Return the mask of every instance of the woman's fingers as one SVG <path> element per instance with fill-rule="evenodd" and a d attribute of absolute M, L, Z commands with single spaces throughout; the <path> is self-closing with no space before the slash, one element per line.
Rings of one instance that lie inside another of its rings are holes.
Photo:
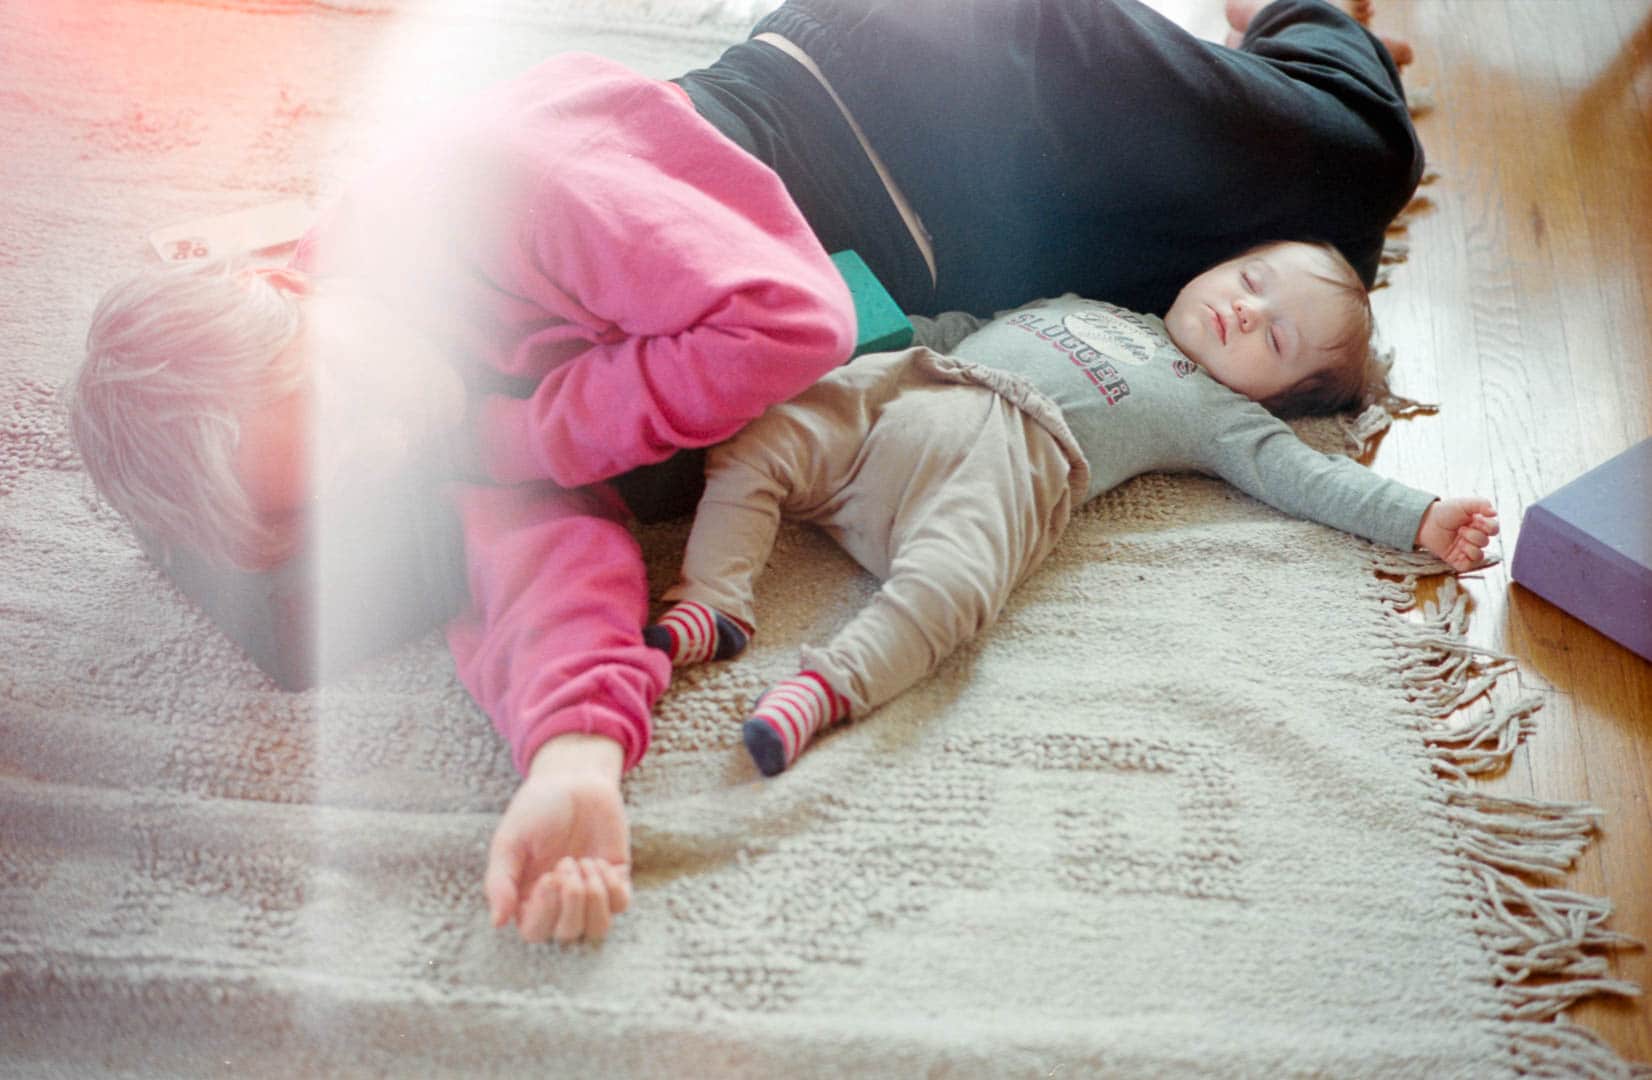
<path fill-rule="evenodd" d="M 610 863 L 599 859 L 598 866 L 608 890 L 609 907 L 613 915 L 621 914 L 628 909 L 631 897 L 631 886 L 627 867 Z"/>
<path fill-rule="evenodd" d="M 564 944 L 579 940 L 585 933 L 587 898 L 587 889 L 583 873 L 578 862 L 566 856 L 556 867 L 557 886 L 560 894 L 560 909 L 554 932 L 555 941 Z"/>
<path fill-rule="evenodd" d="M 631 889 L 627 867 L 592 857 L 564 857 L 548 872 L 541 875 L 527 891 L 515 913 L 521 939 L 530 942 L 556 941 L 565 944 L 583 939 L 598 940 L 604 938 L 612 927 L 613 917 L 629 908 Z"/>
<path fill-rule="evenodd" d="M 608 884 L 601 872 L 599 860 L 587 857 L 579 861 L 585 888 L 584 935 L 588 940 L 597 941 L 605 938 L 611 926 L 611 908 Z"/>
<path fill-rule="evenodd" d="M 538 943 L 549 940 L 559 921 L 561 905 L 561 893 L 557 872 L 553 870 L 540 876 L 529 893 L 527 901 L 520 906 L 517 922 L 522 940 Z"/>
<path fill-rule="evenodd" d="M 493 927 L 500 927 L 519 914 L 520 877 L 523 870 L 524 856 L 514 845 L 495 843 L 490 855 L 484 878 L 484 893 Z"/>

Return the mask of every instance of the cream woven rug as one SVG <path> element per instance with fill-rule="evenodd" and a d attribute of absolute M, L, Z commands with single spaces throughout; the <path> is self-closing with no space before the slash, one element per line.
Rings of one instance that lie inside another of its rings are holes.
<path fill-rule="evenodd" d="M 866 598 L 873 584 L 817 534 L 788 530 L 760 595 L 761 633 L 748 657 L 683 677 L 659 707 L 655 752 L 627 781 L 635 832 L 637 902 L 603 948 L 528 947 L 488 927 L 479 887 L 485 844 L 515 776 L 434 633 L 321 693 L 281 694 L 144 560 L 122 523 L 93 499 L 53 411 L 97 295 L 143 261 L 150 227 L 289 194 L 320 195 L 375 102 L 431 103 L 565 47 L 591 47 L 663 76 L 708 59 L 752 21 L 754 2 L 533 4 L 476 5 L 14 1 L 0 6 L 0 121 L 6 134 L 0 267 L 0 1071 L 8 1075 L 487 1076 L 1404 1077 L 1619 1076 L 1629 1069 L 1593 1038 L 1552 1018 L 1580 994 L 1633 990 L 1604 977 L 1605 903 L 1547 888 L 1587 840 L 1589 809 L 1494 801 L 1471 793 L 1463 772 L 1499 767 L 1530 721 L 1531 703 L 1490 704 L 1485 691 L 1509 665 L 1463 646 L 1461 605 L 1407 619 L 1415 575 L 1432 567 L 1278 515 L 1203 478 L 1147 477 L 1090 506 L 999 624 L 919 690 L 818 744 L 790 774 L 762 782 L 739 747 L 738 724 L 756 693 Z M 682 526 L 645 534 L 658 587 L 670 581 Z"/>

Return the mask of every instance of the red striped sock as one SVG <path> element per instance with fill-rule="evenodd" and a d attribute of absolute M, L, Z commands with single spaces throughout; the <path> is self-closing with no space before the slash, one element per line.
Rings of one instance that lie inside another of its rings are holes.
<path fill-rule="evenodd" d="M 749 632 L 731 618 L 705 605 L 692 601 L 680 601 L 662 616 L 658 623 L 645 628 L 643 634 L 646 643 L 667 653 L 674 667 L 683 667 L 715 659 L 728 659 L 742 651 L 748 642 Z"/>
<path fill-rule="evenodd" d="M 849 716 L 849 702 L 814 671 L 805 671 L 771 687 L 759 700 L 751 716 L 743 725 L 743 738 L 748 750 L 764 775 L 773 776 L 790 766 L 819 730 Z"/>

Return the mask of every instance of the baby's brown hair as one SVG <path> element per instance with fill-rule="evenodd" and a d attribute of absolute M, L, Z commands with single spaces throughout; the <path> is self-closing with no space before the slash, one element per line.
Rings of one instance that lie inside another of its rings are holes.
<path fill-rule="evenodd" d="M 1334 341 L 1320 347 L 1325 359 L 1324 364 L 1285 390 L 1260 402 L 1281 419 L 1338 413 L 1359 405 L 1364 398 L 1373 373 L 1372 339 L 1375 331 L 1374 319 L 1368 291 L 1351 263 L 1331 243 L 1312 244 L 1327 260 L 1326 272 L 1314 276 L 1335 288 L 1338 298 L 1346 304 L 1346 313 L 1342 334 Z"/>

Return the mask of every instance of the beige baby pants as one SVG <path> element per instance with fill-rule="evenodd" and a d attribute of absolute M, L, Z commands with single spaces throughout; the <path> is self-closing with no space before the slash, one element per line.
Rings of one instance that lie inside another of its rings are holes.
<path fill-rule="evenodd" d="M 1064 528 L 1088 478 L 1084 463 L 1052 403 L 1015 379 L 916 348 L 861 358 L 833 372 L 803 394 L 771 410 L 708 456 L 706 486 L 685 552 L 681 581 L 665 597 L 704 603 L 756 627 L 752 585 L 771 553 L 782 517 L 817 524 L 883 583 L 878 593 L 823 647 L 803 647 L 803 669 L 819 672 L 861 716 L 910 687 L 997 617 L 1014 587 L 1046 557 Z"/>

